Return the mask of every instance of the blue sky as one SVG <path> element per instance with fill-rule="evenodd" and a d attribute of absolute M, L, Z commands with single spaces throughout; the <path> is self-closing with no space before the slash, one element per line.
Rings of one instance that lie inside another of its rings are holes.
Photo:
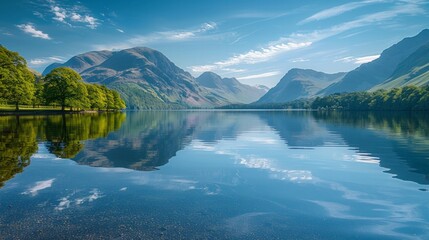
<path fill-rule="evenodd" d="M 49 63 L 65 61 L 75 55 L 89 51 L 106 49 L 116 50 L 139 46 L 151 47 L 162 52 L 177 65 L 196 76 L 205 71 L 213 71 L 224 77 L 237 77 L 240 81 L 251 85 L 262 84 L 273 87 L 290 68 L 309 68 L 330 73 L 350 70 L 377 57 L 383 50 L 404 38 L 416 35 L 422 30 L 429 27 L 429 1 L 417 0 L 312 1 L 266 0 L 219 0 L 215 1 L 195 0 L 180 1 L 154 0 L 130 0 L 124 1 L 90 0 L 73 1 L 61 0 L 10 0 L 3 2 L 0 11 L 0 43 L 10 49 L 18 52 L 26 58 L 30 67 L 42 71 Z"/>

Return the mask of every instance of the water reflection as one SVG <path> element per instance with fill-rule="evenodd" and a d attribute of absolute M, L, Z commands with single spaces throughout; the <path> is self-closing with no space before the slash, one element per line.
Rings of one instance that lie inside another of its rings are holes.
<path fill-rule="evenodd" d="M 340 136 L 348 146 L 356 148 L 361 153 L 365 153 L 373 159 L 378 159 L 380 166 L 387 169 L 386 172 L 393 174 L 396 178 L 421 184 L 429 184 L 429 128 L 428 115 L 423 113 L 417 113 L 413 114 L 405 113 L 370 113 L 332 112 L 330 113 L 314 113 L 314 117 L 322 123 L 326 123 L 326 129 Z"/>
<path fill-rule="evenodd" d="M 104 113 L 100 114 L 80 114 L 64 115 L 42 116 L 6 116 L 0 117 L 0 187 L 4 186 L 4 182 L 14 177 L 15 174 L 22 172 L 24 168 L 30 164 L 30 158 L 38 149 L 38 142 L 45 142 L 50 152 L 61 158 L 69 158 L 73 157 L 85 147 L 83 141 L 107 136 L 109 132 L 117 130 L 125 119 L 126 117 L 124 113 Z"/>
<path fill-rule="evenodd" d="M 428 184 L 429 162 L 427 153 L 429 149 L 428 124 L 426 116 L 400 114 L 394 115 L 369 113 L 334 113 L 284 112 L 145 112 L 129 114 L 123 128 L 106 138 L 93 141 L 87 143 L 85 149 L 73 158 L 77 163 L 106 167 L 120 167 L 141 170 L 153 170 L 165 164 L 193 140 L 200 140 L 199 148 L 209 148 L 218 141 L 224 139 L 234 139 L 246 132 L 256 131 L 262 125 L 275 130 L 289 148 L 296 149 L 311 149 L 316 147 L 347 146 L 352 149 L 357 149 L 357 155 L 350 157 L 357 161 L 378 163 L 397 178 L 422 184 Z M 255 144 L 270 140 L 255 136 L 252 140 Z"/>
<path fill-rule="evenodd" d="M 14 177 L 15 174 L 22 172 L 24 168 L 30 164 L 30 157 L 38 150 L 36 138 L 37 126 L 33 124 L 37 121 L 32 117 L 21 118 L 19 117 L 1 117 L 0 122 L 0 189 L 6 181 Z"/>
<path fill-rule="evenodd" d="M 155 170 L 164 165 L 181 150 L 192 143 L 193 148 L 210 150 L 218 141 L 235 139 L 246 133 L 256 133 L 247 137 L 248 144 L 269 144 L 272 138 L 261 136 L 258 131 L 270 129 L 275 132 L 289 149 L 301 150 L 291 157 L 306 159 L 307 154 L 305 150 L 310 151 L 320 147 L 329 147 L 344 146 L 357 151 L 355 155 L 343 156 L 344 159 L 378 164 L 396 178 L 421 184 L 429 184 L 429 123 L 426 115 L 359 113 L 283 112 L 251 112 L 181 111 L 161 112 L 134 112 L 127 115 L 123 113 L 77 114 L 62 116 L 39 116 L 1 117 L 0 159 L 1 185 L 30 163 L 30 156 L 37 151 L 37 142 L 44 142 L 50 152 L 61 158 L 69 158 L 81 164 L 97 167 L 117 167 L 147 171 Z M 246 166 L 255 167 L 256 161 L 236 158 L 238 162 Z M 218 149 L 219 154 L 231 154 Z"/>

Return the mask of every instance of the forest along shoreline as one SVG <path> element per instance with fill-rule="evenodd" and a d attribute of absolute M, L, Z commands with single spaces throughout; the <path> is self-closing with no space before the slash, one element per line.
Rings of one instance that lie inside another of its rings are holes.
<path fill-rule="evenodd" d="M 17 111 L 15 110 L 0 110 L 0 116 L 22 115 L 51 115 L 72 114 L 84 114 L 88 113 L 89 114 L 107 113 L 114 112 L 118 112 L 116 111 L 111 111 L 99 110 L 101 111 L 93 110 L 71 110 L 73 111 L 67 110 L 63 111 L 63 110 L 54 109 L 50 110 L 46 109 L 39 109 L 41 110 L 35 109 L 21 109 Z"/>

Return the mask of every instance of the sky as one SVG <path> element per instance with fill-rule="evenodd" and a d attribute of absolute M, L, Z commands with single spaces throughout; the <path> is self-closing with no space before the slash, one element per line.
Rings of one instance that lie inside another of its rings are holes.
<path fill-rule="evenodd" d="M 149 47 L 160 51 L 178 66 L 189 72 L 196 77 L 205 71 L 212 71 L 224 77 L 235 77 L 243 83 L 251 85 L 261 84 L 271 87 L 275 86 L 284 74 L 292 68 L 303 68 L 332 73 L 352 70 L 362 64 L 376 59 L 382 51 L 406 37 L 410 37 L 429 27 L 429 0 L 415 0 L 312 1 L 270 0 L 218 0 L 214 1 L 198 0 L 130 0 L 124 1 L 102 0 L 83 0 L 79 1 L 57 0 L 5 0 L 0 9 L 0 44 L 11 50 L 16 51 L 26 58 L 29 66 L 41 72 L 48 65 L 54 62 L 63 62 L 78 54 L 98 50 L 119 50 L 139 46 Z"/>

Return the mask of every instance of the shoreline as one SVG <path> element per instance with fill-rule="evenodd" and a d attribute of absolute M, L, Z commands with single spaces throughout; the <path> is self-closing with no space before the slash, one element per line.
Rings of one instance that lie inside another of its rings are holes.
<path fill-rule="evenodd" d="M 90 110 L 78 111 L 73 111 L 65 110 L 67 111 L 57 110 L 35 110 L 25 109 L 23 110 L 18 110 L 20 111 L 12 110 L 0 110 L 0 116 L 17 115 L 50 115 L 69 114 L 89 113 L 98 113 L 109 112 L 107 111 Z"/>

